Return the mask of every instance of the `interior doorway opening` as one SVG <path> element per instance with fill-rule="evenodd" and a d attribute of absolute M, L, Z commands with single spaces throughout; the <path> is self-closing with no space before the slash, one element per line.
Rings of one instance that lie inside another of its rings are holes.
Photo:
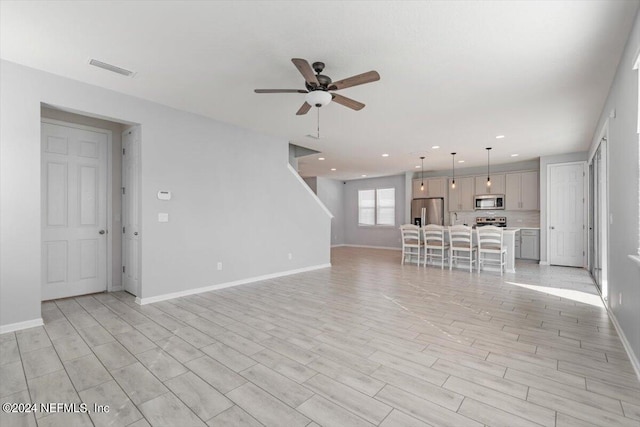
<path fill-rule="evenodd" d="M 124 290 L 124 273 L 127 267 L 123 247 L 123 178 L 122 137 L 124 132 L 139 127 L 135 124 L 96 116 L 91 114 L 41 103 L 41 174 L 42 284 L 42 300 L 62 298 L 97 292 Z M 131 293 L 139 294 L 139 286 Z"/>

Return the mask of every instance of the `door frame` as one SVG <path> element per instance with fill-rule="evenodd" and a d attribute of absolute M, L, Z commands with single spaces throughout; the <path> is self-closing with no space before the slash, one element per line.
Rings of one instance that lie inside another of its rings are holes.
<path fill-rule="evenodd" d="M 105 291 L 110 292 L 121 290 L 119 286 L 116 290 L 113 285 L 112 274 L 113 263 L 112 256 L 113 244 L 112 237 L 113 227 L 112 220 L 113 214 L 112 210 L 113 172 L 112 145 L 112 131 L 110 130 L 93 127 L 69 122 L 41 117 L 39 122 L 68 127 L 105 134 L 107 137 L 107 157 L 106 161 L 107 175 L 106 203 L 107 235 L 106 264 L 106 287 Z M 42 201 L 42 187 L 40 190 L 40 196 Z M 39 154 L 42 156 L 42 147 Z M 42 249 L 42 238 L 41 240 L 41 251 Z M 41 273 L 41 284 L 42 282 L 42 271 Z M 39 215 L 42 217 L 42 210 Z"/>
<path fill-rule="evenodd" d="M 606 173 L 604 179 L 605 192 L 604 209 L 605 212 L 604 219 L 599 226 L 602 226 L 602 232 L 606 245 L 604 253 L 601 281 L 597 286 L 606 305 L 609 306 L 608 297 L 608 283 L 609 251 L 610 222 L 609 201 L 610 188 L 609 183 L 610 160 L 609 151 L 609 120 L 607 117 L 599 133 L 597 138 L 592 145 L 589 152 L 588 161 L 589 165 L 593 164 L 594 159 L 604 140 L 605 143 L 604 150 L 605 162 L 604 167 Z M 590 259 L 588 269 L 591 274 L 591 263 L 595 261 Z M 593 179 L 594 187 L 598 184 L 594 175 Z M 588 241 L 589 249 L 592 242 Z M 592 213 L 589 208 L 589 217 Z M 598 208 L 594 204 L 594 210 Z M 594 221 L 594 228 L 597 226 Z M 594 241 L 595 239 L 595 229 L 594 231 Z"/>
<path fill-rule="evenodd" d="M 134 202 L 138 205 L 138 215 L 137 222 L 140 231 L 142 228 L 141 202 L 140 190 L 141 188 L 141 160 L 142 152 L 141 148 L 142 142 L 142 124 L 133 124 L 124 128 L 121 134 L 122 147 L 123 151 L 125 147 L 124 136 L 125 133 L 137 132 L 139 139 L 137 148 L 138 164 L 138 172 L 136 176 L 131 178 L 137 182 L 138 190 L 138 200 Z M 141 299 L 141 294 L 142 282 L 141 278 L 142 268 L 141 246 L 142 236 L 139 236 L 138 254 L 137 255 L 138 282 L 135 295 L 137 304 Z M 121 193 L 121 225 L 124 226 L 125 222 L 125 215 L 128 215 L 124 194 Z M 124 158 L 122 161 L 121 175 L 122 179 L 121 184 L 123 188 L 130 188 L 130 182 L 125 182 L 124 176 L 125 174 Z M 122 263 L 123 267 L 127 261 L 125 258 L 125 248 L 126 242 L 124 232 L 121 243 Z M 129 293 L 126 288 L 125 283 L 125 273 L 121 272 L 122 290 Z"/>
<path fill-rule="evenodd" d="M 583 254 L 582 268 L 587 268 L 588 250 L 588 219 L 587 215 L 588 209 L 588 183 L 587 174 L 588 170 L 587 165 L 587 161 L 574 161 L 572 162 L 551 163 L 546 166 L 546 179 L 547 177 L 546 190 L 547 198 L 546 209 L 547 229 L 544 231 L 547 237 L 546 240 L 546 245 L 547 261 L 548 265 L 552 265 L 551 260 L 549 230 L 550 206 L 550 202 L 549 204 L 551 194 L 550 190 L 551 182 L 551 167 L 561 166 L 576 165 L 578 164 L 582 166 L 583 176 L 583 187 L 582 191 L 583 195 Z"/>

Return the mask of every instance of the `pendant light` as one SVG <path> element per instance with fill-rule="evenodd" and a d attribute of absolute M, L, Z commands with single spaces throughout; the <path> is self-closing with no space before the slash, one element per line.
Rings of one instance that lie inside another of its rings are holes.
<path fill-rule="evenodd" d="M 456 188 L 455 179 L 455 155 L 458 153 L 453 152 L 452 154 L 451 152 L 452 158 L 452 181 L 451 188 L 454 189 Z"/>
<path fill-rule="evenodd" d="M 422 156 L 420 157 L 421 161 L 421 191 L 424 191 L 424 184 L 423 180 L 424 170 L 424 156 Z"/>
<path fill-rule="evenodd" d="M 487 160 L 488 158 L 487 167 L 487 171 L 488 169 L 487 176 L 487 181 L 486 185 L 487 187 L 491 187 L 490 172 L 490 151 L 492 148 L 490 147 L 488 147 L 486 148 L 487 152 Z"/>

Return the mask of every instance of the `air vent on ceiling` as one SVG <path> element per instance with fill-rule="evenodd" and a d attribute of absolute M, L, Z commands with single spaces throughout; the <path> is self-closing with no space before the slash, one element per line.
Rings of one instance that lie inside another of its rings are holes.
<path fill-rule="evenodd" d="M 136 74 L 132 71 L 127 70 L 114 65 L 103 62 L 95 59 L 90 59 L 89 64 L 103 69 L 129 77 L 131 77 Z"/>

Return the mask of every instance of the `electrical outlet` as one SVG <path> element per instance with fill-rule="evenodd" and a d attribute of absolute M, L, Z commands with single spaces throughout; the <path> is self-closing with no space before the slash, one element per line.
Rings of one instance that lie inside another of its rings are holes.
<path fill-rule="evenodd" d="M 223 264 L 222 262 L 218 262 L 217 265 L 217 270 L 219 271 L 223 270 Z"/>
<path fill-rule="evenodd" d="M 288 259 L 291 260 L 292 260 L 293 256 L 292 257 L 292 253 L 289 253 L 288 255 Z"/>

